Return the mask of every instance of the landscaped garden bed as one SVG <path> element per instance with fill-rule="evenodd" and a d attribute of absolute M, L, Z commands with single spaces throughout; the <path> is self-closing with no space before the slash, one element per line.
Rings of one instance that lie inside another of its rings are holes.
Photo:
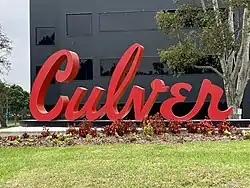
<path fill-rule="evenodd" d="M 19 136 L 9 136 L 0 138 L 0 146 L 5 147 L 9 146 L 14 147 L 41 146 L 46 146 L 50 147 L 57 146 L 68 146 L 92 144 L 98 145 L 103 144 L 126 144 L 130 143 L 141 144 L 148 144 L 152 143 L 161 144 L 176 143 L 208 141 L 231 141 L 249 139 L 250 141 L 250 132 L 244 131 L 241 130 L 227 122 L 221 122 L 215 125 L 210 120 L 205 120 L 198 123 L 195 123 L 191 121 L 185 123 L 176 121 L 165 123 L 163 118 L 158 114 L 146 118 L 139 126 L 129 121 L 115 121 L 110 125 L 105 126 L 103 130 L 98 132 L 97 130 L 93 128 L 93 123 L 85 121 L 81 123 L 79 128 L 72 126 L 67 129 L 66 134 L 59 134 L 54 132 L 50 132 L 48 129 L 44 128 L 40 135 L 29 135 L 25 133 Z M 180 131 L 183 125 L 186 127 L 186 131 Z"/>

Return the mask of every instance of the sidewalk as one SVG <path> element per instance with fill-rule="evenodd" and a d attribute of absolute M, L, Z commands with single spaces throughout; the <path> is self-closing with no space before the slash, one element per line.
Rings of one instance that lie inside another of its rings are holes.
<path fill-rule="evenodd" d="M 0 136 L 19 136 L 26 132 L 31 135 L 38 135 L 43 131 L 43 127 L 12 127 L 10 128 L 0 129 Z M 66 131 L 67 127 L 45 127 L 51 132 L 65 133 L 66 133 Z"/>
<path fill-rule="evenodd" d="M 29 134 L 30 135 L 40 135 L 43 130 L 43 127 L 24 127 L 18 126 L 20 127 L 14 127 L 2 129 L 0 129 L 0 136 L 4 137 L 5 136 L 19 136 L 25 133 L 25 132 Z M 46 129 L 49 129 L 49 132 L 56 132 L 60 134 L 66 134 L 66 129 L 67 131 L 68 127 L 46 127 Z M 103 129 L 101 128 L 97 128 L 97 131 L 101 131 Z"/>

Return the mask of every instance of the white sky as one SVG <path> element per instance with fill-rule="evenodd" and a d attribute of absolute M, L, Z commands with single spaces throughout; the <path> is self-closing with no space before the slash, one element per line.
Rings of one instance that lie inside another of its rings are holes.
<path fill-rule="evenodd" d="M 8 75 L 4 77 L 7 83 L 21 85 L 25 90 L 30 91 L 30 76 L 29 53 L 29 0 L 0 0 L 0 24 L 2 25 L 5 32 L 13 42 L 13 47 L 14 47 L 12 55 L 10 58 L 12 65 L 12 69 Z"/>

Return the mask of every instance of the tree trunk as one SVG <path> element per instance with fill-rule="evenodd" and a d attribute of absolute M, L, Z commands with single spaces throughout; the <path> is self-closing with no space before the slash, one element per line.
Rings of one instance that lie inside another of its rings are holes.
<path fill-rule="evenodd" d="M 7 124 L 5 120 L 1 119 L 0 121 L 2 129 L 3 128 L 7 128 Z"/>
<path fill-rule="evenodd" d="M 6 128 L 7 126 L 6 120 L 3 108 L 1 106 L 0 109 L 0 119 L 1 127 L 2 127 Z"/>
<path fill-rule="evenodd" d="M 233 111 L 230 117 L 228 118 L 233 119 L 240 119 L 241 115 L 238 114 L 238 110 L 240 107 L 240 105 L 238 104 L 233 104 L 229 106 L 233 107 Z"/>
<path fill-rule="evenodd" d="M 0 119 L 1 127 L 2 127 L 6 128 L 7 126 L 6 120 L 4 116 L 1 114 L 0 115 Z"/>
<path fill-rule="evenodd" d="M 231 80 L 229 81 L 225 81 L 224 79 L 224 85 L 226 98 L 227 104 L 228 107 L 232 107 L 233 109 L 233 111 L 230 117 L 228 118 L 233 119 L 239 119 L 240 117 L 240 115 L 238 113 L 238 109 L 241 108 L 241 104 L 243 100 L 244 93 L 246 86 L 246 84 L 243 84 L 238 82 L 234 84 Z M 241 85 L 240 91 L 242 92 L 239 92 L 239 85 Z"/>
<path fill-rule="evenodd" d="M 17 121 L 17 115 L 15 113 L 14 118 L 14 123 L 16 127 Z"/>

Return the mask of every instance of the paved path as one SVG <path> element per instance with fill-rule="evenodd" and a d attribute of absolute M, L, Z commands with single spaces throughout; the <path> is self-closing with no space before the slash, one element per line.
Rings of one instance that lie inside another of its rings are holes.
<path fill-rule="evenodd" d="M 12 128 L 0 129 L 0 136 L 7 136 L 11 135 L 13 136 L 17 136 L 21 135 L 26 132 L 29 134 L 34 135 L 40 134 L 43 130 L 43 127 L 10 127 Z M 68 128 L 64 127 L 47 127 L 47 130 L 48 128 L 50 132 L 66 133 L 66 129 Z"/>
<path fill-rule="evenodd" d="M 43 131 L 43 127 L 10 127 L 12 128 L 0 129 L 0 136 L 19 136 L 26 132 L 30 135 L 38 135 Z M 56 132 L 60 134 L 60 133 L 65 134 L 67 129 L 69 129 L 66 127 L 46 127 L 46 129 L 49 129 L 49 132 Z M 101 128 L 97 128 L 98 132 L 99 131 L 103 130 Z"/>

